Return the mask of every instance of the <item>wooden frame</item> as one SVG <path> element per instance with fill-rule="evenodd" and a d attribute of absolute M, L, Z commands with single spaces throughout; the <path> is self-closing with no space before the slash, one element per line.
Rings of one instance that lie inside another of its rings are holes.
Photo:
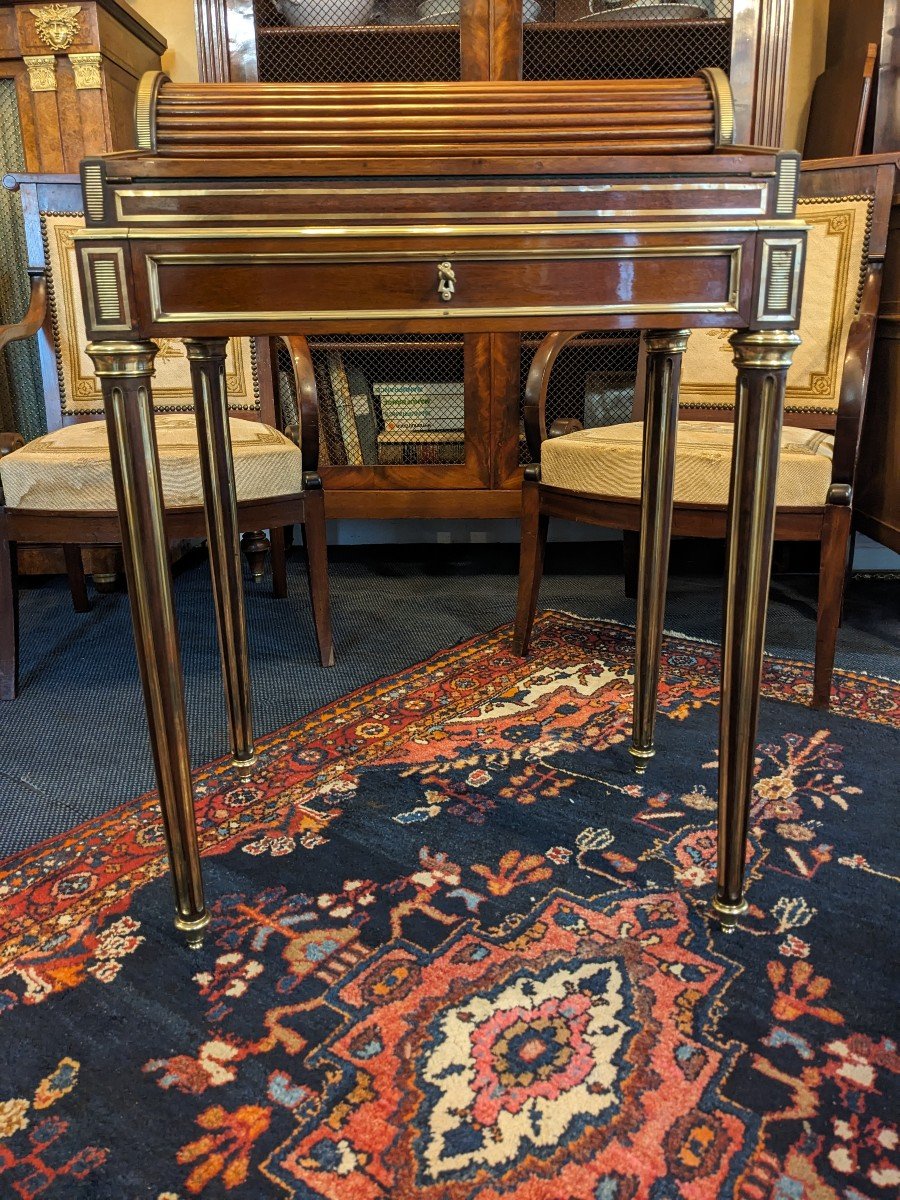
<path fill-rule="evenodd" d="M 811 197 L 870 194 L 874 197 L 865 286 L 846 347 L 837 413 L 832 419 L 822 414 L 788 414 L 791 424 L 835 431 L 831 481 L 825 505 L 818 507 L 776 509 L 774 531 L 775 539 L 819 541 L 822 545 L 813 704 L 828 708 L 849 548 L 856 470 L 879 302 L 890 211 L 896 176 L 896 163 L 890 156 L 802 164 L 801 195 Z M 641 501 L 567 491 L 541 484 L 536 470 L 526 480 L 523 491 L 523 540 L 516 638 L 521 653 L 527 651 L 540 579 L 548 517 L 553 516 L 626 531 L 626 588 L 647 603 L 635 574 L 639 555 L 635 537 L 643 526 Z M 527 385 L 526 420 L 531 450 L 538 462 L 543 439 L 570 432 L 577 422 L 547 430 L 543 411 L 554 358 L 573 334 L 556 334 L 547 339 L 536 358 Z M 671 515 L 671 535 L 724 538 L 727 525 L 726 506 L 677 503 Z M 683 419 L 710 420 L 733 419 L 733 412 L 687 410 Z M 655 647 L 661 633 L 662 607 L 653 616 Z M 634 419 L 644 417 L 639 388 Z"/>

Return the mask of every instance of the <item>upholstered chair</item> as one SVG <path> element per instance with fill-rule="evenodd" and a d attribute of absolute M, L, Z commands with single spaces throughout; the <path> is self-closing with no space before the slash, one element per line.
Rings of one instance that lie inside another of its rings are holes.
<path fill-rule="evenodd" d="M 112 469 L 99 385 L 86 345 L 72 235 L 83 224 L 77 180 L 47 182 L 38 176 L 21 179 L 32 270 L 32 300 L 21 323 L 0 329 L 0 348 L 12 341 L 39 334 L 49 433 L 25 443 L 19 436 L 0 434 L 0 699 L 15 698 L 18 677 L 17 594 L 17 545 L 62 545 L 76 609 L 83 611 L 89 606 L 81 553 L 82 546 L 115 546 L 119 539 Z M 262 530 L 270 530 L 273 592 L 286 597 L 286 535 L 296 522 L 303 526 L 317 639 L 322 665 L 333 664 L 323 492 L 316 472 L 319 442 L 315 379 L 308 345 L 303 337 L 283 338 L 290 355 L 299 420 L 280 430 L 279 382 L 268 343 L 232 338 L 226 347 L 225 368 L 239 523 L 252 572 L 261 577 L 267 543 Z M 153 393 L 162 485 L 172 542 L 196 540 L 206 534 L 188 344 L 163 338 L 157 345 Z M 57 211 L 61 199 L 67 211 Z"/>
<path fill-rule="evenodd" d="M 828 708 L 849 549 L 855 470 L 895 170 L 892 162 L 862 158 L 802 165 L 798 214 L 810 227 L 798 346 L 788 376 L 777 485 L 776 539 L 820 541 L 821 547 L 813 705 Z M 626 531 L 626 570 L 638 561 L 644 434 L 642 397 L 636 400 L 632 422 L 596 428 L 581 428 L 577 418 L 558 422 L 548 430 L 545 411 L 549 377 L 559 353 L 575 333 L 551 334 L 538 350 L 526 387 L 526 430 L 535 465 L 527 470 L 523 490 L 522 547 L 515 644 L 520 653 L 527 653 L 541 575 L 548 517 L 556 515 Z M 675 444 L 673 535 L 718 538 L 724 537 L 731 465 L 734 371 L 728 331 L 709 329 L 682 336 L 661 335 L 671 344 L 673 371 L 680 365 L 679 419 Z M 653 630 L 646 632 L 648 646 L 660 645 L 663 605 L 642 597 Z"/>

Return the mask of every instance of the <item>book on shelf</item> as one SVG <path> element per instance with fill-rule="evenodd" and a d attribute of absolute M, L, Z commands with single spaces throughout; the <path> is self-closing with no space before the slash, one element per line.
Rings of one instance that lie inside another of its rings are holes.
<path fill-rule="evenodd" d="M 406 382 L 372 382 L 372 391 L 377 399 L 384 431 L 412 430 L 457 432 L 461 435 L 464 423 L 464 383 L 460 381 Z"/>
<path fill-rule="evenodd" d="M 384 430 L 377 435 L 378 461 L 380 465 L 459 465 L 465 463 L 465 438 L 462 430 Z"/>
<path fill-rule="evenodd" d="M 378 424 L 373 393 L 363 372 L 346 364 L 341 354 L 336 351 L 326 351 L 324 356 L 314 353 L 313 358 L 319 403 L 320 423 L 320 462 L 329 465 L 358 465 L 375 464 L 378 460 L 377 442 Z"/>

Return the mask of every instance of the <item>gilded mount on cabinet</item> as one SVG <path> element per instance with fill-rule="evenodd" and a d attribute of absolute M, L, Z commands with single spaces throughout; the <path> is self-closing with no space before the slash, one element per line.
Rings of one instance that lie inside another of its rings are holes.
<path fill-rule="evenodd" d="M 37 35 L 43 43 L 55 51 L 64 51 L 73 43 L 79 32 L 79 20 L 78 15 L 81 11 L 81 5 L 48 4 L 37 8 L 31 8 L 30 12 L 34 18 Z"/>

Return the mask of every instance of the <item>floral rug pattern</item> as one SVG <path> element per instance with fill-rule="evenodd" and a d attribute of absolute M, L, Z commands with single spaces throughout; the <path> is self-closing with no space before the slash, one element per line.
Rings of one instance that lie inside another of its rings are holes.
<path fill-rule="evenodd" d="M 13 1197 L 290 1198 L 298 1200 L 707 1200 L 876 1200 L 900 1189 L 896 955 L 891 933 L 896 902 L 900 684 L 838 672 L 832 712 L 810 710 L 811 668 L 767 659 L 749 854 L 748 911 L 735 934 L 725 935 L 707 918 L 714 877 L 718 657 L 713 645 L 671 637 L 664 648 L 657 759 L 637 778 L 629 757 L 632 631 L 553 612 L 540 616 L 529 660 L 513 656 L 507 629 L 477 638 L 391 679 L 382 680 L 261 741 L 259 772 L 244 785 L 221 763 L 198 772 L 196 790 L 212 925 L 202 950 L 190 952 L 174 934 L 159 812 L 150 795 L 0 865 L 0 1195 Z"/>

